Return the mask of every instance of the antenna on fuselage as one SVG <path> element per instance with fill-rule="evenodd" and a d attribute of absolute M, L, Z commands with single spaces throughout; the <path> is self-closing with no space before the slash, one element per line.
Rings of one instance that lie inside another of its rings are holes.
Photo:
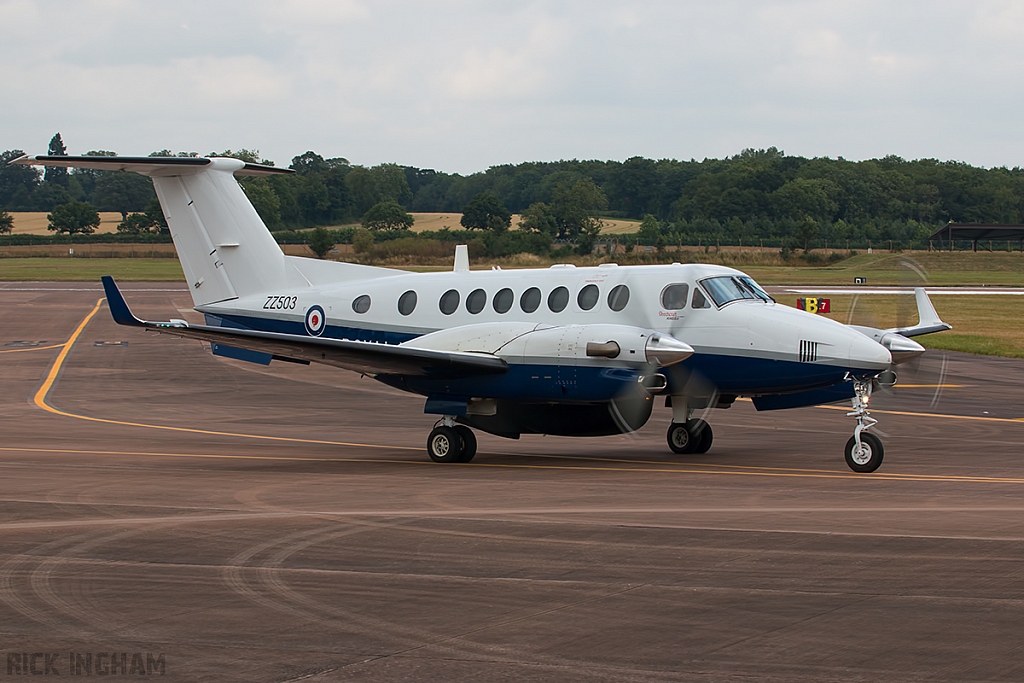
<path fill-rule="evenodd" d="M 455 249 L 455 255 L 453 271 L 456 272 L 470 272 L 469 262 L 468 245 L 457 245 Z"/>

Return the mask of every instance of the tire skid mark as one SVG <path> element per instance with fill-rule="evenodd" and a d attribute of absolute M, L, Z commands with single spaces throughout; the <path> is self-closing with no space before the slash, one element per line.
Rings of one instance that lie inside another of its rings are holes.
<path fill-rule="evenodd" d="M 71 602 L 57 593 L 52 584 L 52 578 L 55 571 L 65 566 L 69 557 L 78 556 L 98 546 L 112 543 L 147 532 L 147 529 L 132 529 L 99 534 L 95 534 L 47 558 L 38 564 L 30 574 L 29 583 L 33 592 L 44 602 L 61 614 L 91 625 L 95 630 L 94 635 L 99 634 L 107 635 L 117 633 L 124 624 L 123 618 L 92 601 L 94 609 L 87 609 Z M 69 587 L 62 592 L 66 594 L 72 594 L 82 582 L 81 577 L 76 576 Z M 114 628 L 110 624 L 119 624 Z"/>
<path fill-rule="evenodd" d="M 38 545 L 27 553 L 16 555 L 0 566 L 0 600 L 16 611 L 32 620 L 49 628 L 55 634 L 83 640 L 92 634 L 77 625 L 69 624 L 67 620 L 54 618 L 50 610 L 33 606 L 22 596 L 30 594 L 31 587 L 20 585 L 19 576 L 26 583 L 31 582 L 26 576 L 30 563 L 35 562 L 37 566 L 46 560 L 50 553 L 58 550 L 62 547 L 80 543 L 84 540 L 105 533 L 91 530 Z"/>
<path fill-rule="evenodd" d="M 375 636 L 404 642 L 405 653 L 427 648 L 436 649 L 450 657 L 489 658 L 506 658 L 501 661 L 515 662 L 526 656 L 537 663 L 544 662 L 554 666 L 582 666 L 584 661 L 536 652 L 525 653 L 519 649 L 464 640 L 463 636 L 524 620 L 631 590 L 635 588 L 604 584 L 586 591 L 587 598 L 571 601 L 556 599 L 544 606 L 528 605 L 500 615 L 483 619 L 462 634 L 438 639 L 433 631 L 409 627 L 395 622 L 329 605 L 302 594 L 284 583 L 279 567 L 292 555 L 314 545 L 352 535 L 356 529 L 305 534 L 302 539 L 286 545 L 261 563 L 257 569 L 257 579 L 269 590 L 281 597 L 312 611 L 325 613 L 332 620 L 346 624 L 359 623 L 361 635 L 372 629 Z M 354 520 L 354 524 L 378 530 L 404 528 L 405 523 L 385 524 Z"/>

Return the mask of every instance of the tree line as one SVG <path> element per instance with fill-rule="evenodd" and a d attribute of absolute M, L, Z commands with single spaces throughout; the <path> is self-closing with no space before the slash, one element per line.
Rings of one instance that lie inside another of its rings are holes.
<path fill-rule="evenodd" d="M 775 148 L 747 150 L 729 158 L 682 161 L 636 157 L 621 161 L 571 160 L 500 165 L 467 176 L 390 163 L 367 167 L 308 151 L 290 160 L 294 175 L 242 179 L 243 188 L 271 230 L 362 223 L 373 231 L 401 230 L 409 225 L 408 212 L 462 212 L 464 228 L 499 234 L 509 229 L 511 213 L 522 215 L 520 227 L 558 239 L 586 243 L 598 238 L 601 217 L 642 219 L 641 243 L 688 243 L 695 239 L 754 242 L 760 239 L 785 239 L 803 248 L 825 239 L 838 246 L 845 240 L 920 240 L 946 222 L 1019 223 L 1024 219 L 1024 169 L 982 168 L 958 162 L 923 159 L 910 161 L 894 156 L 862 161 L 790 156 Z M 88 203 L 93 209 L 140 215 L 126 229 L 160 230 L 162 217 L 149 180 L 136 174 L 50 168 L 44 171 L 7 164 L 23 152 L 11 149 L 0 156 L 0 208 L 9 211 L 48 211 L 73 202 Z M 255 151 L 246 149 L 215 154 L 270 164 Z M 50 142 L 50 154 L 65 153 L 59 134 Z M 153 155 L 195 155 L 161 150 Z"/>

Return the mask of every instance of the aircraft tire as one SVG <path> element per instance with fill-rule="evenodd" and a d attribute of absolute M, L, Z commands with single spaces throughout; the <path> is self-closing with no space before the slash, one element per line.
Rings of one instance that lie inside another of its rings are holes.
<path fill-rule="evenodd" d="M 713 432 L 711 426 L 705 421 L 701 419 L 694 419 L 687 422 L 687 428 L 694 436 L 695 447 L 692 452 L 699 454 L 706 453 L 710 448 L 713 442 Z"/>
<path fill-rule="evenodd" d="M 453 428 L 462 439 L 463 445 L 463 450 L 460 458 L 457 462 L 464 463 L 472 462 L 477 450 L 477 440 L 474 433 L 470 428 L 463 425 L 458 425 Z"/>
<path fill-rule="evenodd" d="M 692 453 L 698 444 L 692 433 L 688 428 L 688 424 L 674 422 L 670 424 L 667 435 L 667 441 L 670 448 L 675 454 L 685 454 Z"/>
<path fill-rule="evenodd" d="M 450 463 L 459 462 L 464 450 L 463 439 L 456 429 L 445 426 L 440 426 L 433 429 L 428 437 L 427 444 L 428 455 L 434 462 L 443 463 Z"/>
<path fill-rule="evenodd" d="M 845 460 L 852 471 L 860 473 L 868 473 L 876 471 L 882 463 L 884 454 L 884 448 L 879 438 L 872 433 L 861 433 L 862 453 L 855 453 L 856 445 L 856 437 L 850 437 L 845 447 Z"/>

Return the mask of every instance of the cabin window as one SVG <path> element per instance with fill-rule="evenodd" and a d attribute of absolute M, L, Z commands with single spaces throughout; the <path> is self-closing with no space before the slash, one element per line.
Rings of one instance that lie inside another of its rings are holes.
<path fill-rule="evenodd" d="M 401 315 L 408 316 L 413 312 L 417 303 L 417 293 L 411 290 L 404 293 L 400 298 L 398 302 L 398 309 Z"/>
<path fill-rule="evenodd" d="M 620 284 L 613 288 L 609 294 L 608 299 L 608 306 L 613 311 L 618 312 L 624 309 L 629 300 L 630 293 L 628 287 Z"/>
<path fill-rule="evenodd" d="M 600 295 L 598 287 L 593 284 L 588 284 L 578 293 L 577 300 L 579 307 L 583 310 L 591 310 L 597 304 Z"/>
<path fill-rule="evenodd" d="M 368 295 L 361 295 L 352 302 L 352 308 L 356 313 L 363 314 L 367 312 L 370 308 L 371 300 Z"/>
<path fill-rule="evenodd" d="M 514 302 L 514 295 L 511 289 L 505 288 L 498 291 L 494 297 L 492 304 L 495 311 L 500 314 L 507 313 L 511 308 Z"/>
<path fill-rule="evenodd" d="M 466 306 L 469 313 L 473 314 L 477 314 L 481 312 L 486 304 L 487 293 L 482 289 L 477 289 L 469 294 L 466 301 Z"/>
<path fill-rule="evenodd" d="M 539 289 L 535 287 L 531 287 L 522 294 L 520 302 L 520 306 L 525 313 L 534 313 L 538 308 L 541 301 L 541 293 Z"/>
<path fill-rule="evenodd" d="M 548 307 L 553 312 L 562 312 L 566 307 L 569 300 L 569 292 L 567 288 L 563 286 L 560 286 L 551 291 L 548 297 Z"/>
<path fill-rule="evenodd" d="M 662 308 L 669 310 L 679 310 L 685 308 L 689 289 L 688 284 L 670 284 L 662 292 L 661 298 Z"/>
<path fill-rule="evenodd" d="M 460 298 L 460 296 L 457 290 L 452 289 L 444 293 L 441 298 L 439 304 L 440 311 L 446 315 L 451 315 L 458 309 Z"/>
<path fill-rule="evenodd" d="M 691 308 L 698 309 L 710 308 L 710 305 L 703 293 L 699 288 L 695 287 L 692 299 Z"/>

